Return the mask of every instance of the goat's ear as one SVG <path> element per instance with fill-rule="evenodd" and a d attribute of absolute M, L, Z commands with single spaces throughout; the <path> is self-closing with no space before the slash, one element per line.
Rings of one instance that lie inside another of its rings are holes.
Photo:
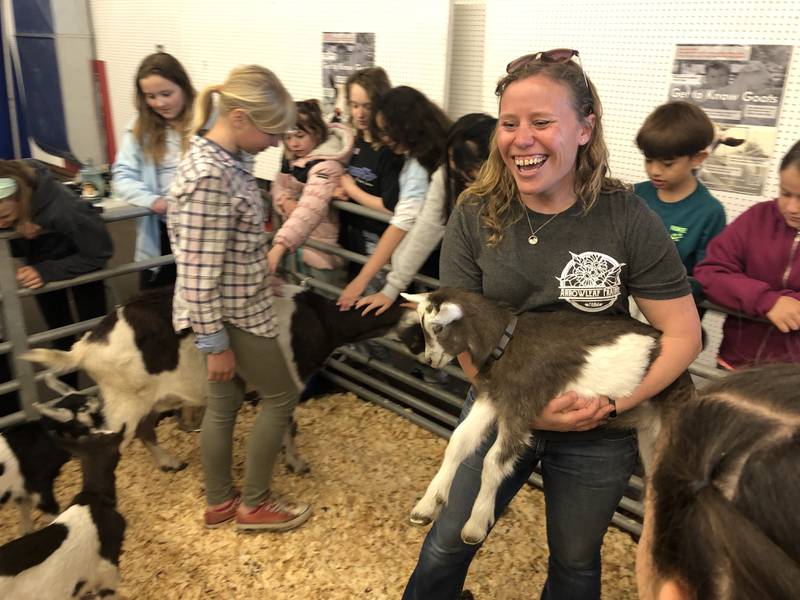
<path fill-rule="evenodd" d="M 64 397 L 78 392 L 73 388 L 59 379 L 52 371 L 48 371 L 44 377 L 44 381 L 48 388 Z"/>
<path fill-rule="evenodd" d="M 440 305 L 439 310 L 435 316 L 430 322 L 432 324 L 444 326 L 462 318 L 463 316 L 463 312 L 460 306 L 452 302 L 445 302 Z"/>
<path fill-rule="evenodd" d="M 428 294 L 426 293 L 408 294 L 410 293 L 402 293 L 400 294 L 406 301 L 418 304 L 420 304 L 424 302 L 427 298 Z"/>

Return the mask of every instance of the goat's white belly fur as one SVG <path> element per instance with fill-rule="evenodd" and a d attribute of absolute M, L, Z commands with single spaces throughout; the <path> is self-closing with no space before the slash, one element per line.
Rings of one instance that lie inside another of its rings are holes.
<path fill-rule="evenodd" d="M 37 600 L 48 599 L 57 600 L 71 598 L 77 582 L 81 580 L 88 581 L 84 591 L 93 590 L 101 563 L 110 563 L 99 556 L 100 543 L 95 525 L 91 518 L 89 507 L 84 505 L 73 505 L 55 519 L 53 523 L 62 523 L 68 527 L 68 535 L 58 549 L 43 562 L 12 577 L 0 577 L 0 597 L 17 600 Z"/>
<path fill-rule="evenodd" d="M 659 341 L 649 336 L 633 333 L 621 335 L 611 344 L 592 348 L 588 351 L 585 364 L 577 378 L 573 381 L 566 384 L 561 392 L 574 391 L 580 395 L 588 397 L 600 395 L 614 398 L 627 396 L 638 386 L 650 365 L 651 354 Z"/>
<path fill-rule="evenodd" d="M 22 498 L 27 496 L 23 483 L 23 478 L 20 471 L 18 459 L 4 437 L 0 434 L 0 462 L 3 466 L 3 472 L 0 476 L 0 498 L 4 495 L 6 491 L 11 491 L 10 499 Z"/>

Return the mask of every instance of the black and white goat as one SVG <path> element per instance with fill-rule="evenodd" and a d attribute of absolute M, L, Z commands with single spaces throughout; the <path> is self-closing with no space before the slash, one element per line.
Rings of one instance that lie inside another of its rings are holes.
<path fill-rule="evenodd" d="M 476 400 L 469 415 L 453 432 L 440 469 L 411 513 L 411 523 L 422 525 L 430 523 L 447 500 L 453 478 L 460 463 L 478 448 L 493 425 L 497 425 L 497 438 L 484 459 L 480 490 L 469 518 L 460 535 L 465 543 L 476 544 L 483 540 L 494 521 L 495 497 L 500 484 L 512 471 L 514 464 L 531 440 L 531 426 L 536 416 L 549 400 L 567 391 L 574 391 L 583 397 L 606 396 L 611 398 L 627 396 L 637 387 L 660 351 L 658 330 L 625 316 L 604 316 L 570 312 L 527 313 L 516 316 L 508 309 L 482 296 L 461 290 L 443 288 L 429 294 L 402 295 L 415 303 L 426 341 L 425 358 L 435 369 L 444 366 L 460 353 L 467 352 L 478 370 L 474 380 Z M 664 417 L 675 404 L 690 397 L 694 388 L 688 373 L 684 373 L 677 381 L 653 398 L 609 421 L 608 427 L 637 430 L 641 458 L 647 470 L 653 455 L 655 440 Z"/>
<path fill-rule="evenodd" d="M 172 292 L 148 292 L 119 307 L 75 344 L 68 352 L 46 349 L 34 349 L 24 355 L 26 359 L 46 365 L 57 372 L 80 367 L 97 383 L 103 399 L 102 418 L 104 428 L 117 431 L 123 423 L 127 425 L 126 443 L 136 433 L 145 443 L 159 466 L 166 470 L 174 470 L 186 465 L 157 446 L 154 414 L 183 405 L 205 406 L 207 392 L 206 357 L 195 348 L 193 334 L 174 332 L 171 319 Z M 283 286 L 283 296 L 276 296 L 273 301 L 279 327 L 278 342 L 286 357 L 293 377 L 299 388 L 320 368 L 331 353 L 339 346 L 380 336 L 392 329 L 416 320 L 414 312 L 395 305 L 381 315 L 362 316 L 356 311 L 341 312 L 333 301 L 314 292 L 294 286 Z M 298 472 L 308 468 L 296 452 L 291 434 L 288 430 L 285 440 L 287 463 Z"/>
<path fill-rule="evenodd" d="M 83 475 L 82 490 L 75 497 L 69 507 L 48 526 L 10 542 L 0 547 L 0 597 L 17 600 L 72 599 L 91 594 L 107 599 L 115 598 L 119 580 L 119 562 L 125 530 L 125 520 L 116 509 L 115 470 L 120 457 L 119 448 L 124 431 L 113 433 L 96 432 L 86 435 L 74 430 L 78 437 L 63 432 L 64 423 L 59 423 L 60 432 L 55 434 L 59 443 L 80 459 Z M 47 421 L 46 408 L 42 410 Z"/>
<path fill-rule="evenodd" d="M 0 506 L 13 501 L 18 505 L 20 513 L 20 530 L 22 535 L 32 531 L 32 507 L 35 506 L 44 513 L 54 516 L 59 513 L 59 506 L 54 496 L 53 485 L 63 466 L 70 458 L 70 454 L 56 444 L 39 422 L 29 422 L 9 427 L 0 434 Z"/>

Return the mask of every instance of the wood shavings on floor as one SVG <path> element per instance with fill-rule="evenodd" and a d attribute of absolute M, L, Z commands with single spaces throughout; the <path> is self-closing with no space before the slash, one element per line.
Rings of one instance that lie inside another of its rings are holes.
<path fill-rule="evenodd" d="M 348 394 L 330 395 L 304 403 L 296 411 L 299 451 L 312 467 L 309 475 L 290 474 L 281 462 L 276 469 L 274 489 L 312 505 L 313 516 L 302 528 L 286 533 L 239 533 L 231 526 L 206 531 L 201 522 L 204 503 L 198 434 L 181 432 L 169 418 L 158 427 L 164 447 L 189 463 L 187 470 L 168 474 L 155 469 L 142 445 L 136 441 L 125 451 L 117 471 L 119 506 L 128 523 L 121 565 L 122 584 L 119 591 L 121 599 L 312 600 L 398 599 L 413 568 L 426 531 L 408 524 L 408 513 L 438 468 L 447 442 L 397 415 Z M 466 584 L 478 600 L 514 600 L 538 597 L 545 578 L 547 557 L 542 493 L 527 486 L 517 495 L 473 563 Z M 628 535 L 612 528 L 606 537 L 603 553 L 603 597 L 616 600 L 636 599 L 634 568 L 635 546 Z M 245 405 L 241 410 L 234 449 L 235 477 L 241 481 L 245 442 L 257 409 Z M 63 508 L 81 486 L 78 465 L 73 460 L 64 469 L 55 489 Z M 18 518 L 15 506 L 1 509 L 0 544 L 17 536 Z M 46 523 L 39 515 L 37 527 Z"/>

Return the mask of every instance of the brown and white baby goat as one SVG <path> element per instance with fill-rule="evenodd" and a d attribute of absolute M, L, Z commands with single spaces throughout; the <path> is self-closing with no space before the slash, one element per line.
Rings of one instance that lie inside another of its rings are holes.
<path fill-rule="evenodd" d="M 531 439 L 531 423 L 549 400 L 567 391 L 575 391 L 582 397 L 604 396 L 615 398 L 628 396 L 639 384 L 660 351 L 658 331 L 627 316 L 590 315 L 576 312 L 527 313 L 519 315 L 478 294 L 455 289 L 442 288 L 429 294 L 403 295 L 407 300 L 418 303 L 417 310 L 425 338 L 425 359 L 435 369 L 444 366 L 460 353 L 467 352 L 478 369 L 474 382 L 476 400 L 468 416 L 453 432 L 440 469 L 411 513 L 411 522 L 420 526 L 430 523 L 447 500 L 453 478 L 460 463 L 476 450 L 496 423 L 498 436 L 484 459 L 480 489 L 470 516 L 461 533 L 462 540 L 469 544 L 481 543 L 493 523 L 496 492 Z M 640 453 L 647 472 L 662 421 L 670 407 L 690 396 L 694 389 L 688 371 L 660 394 L 611 420 L 606 427 L 637 430 Z"/>

